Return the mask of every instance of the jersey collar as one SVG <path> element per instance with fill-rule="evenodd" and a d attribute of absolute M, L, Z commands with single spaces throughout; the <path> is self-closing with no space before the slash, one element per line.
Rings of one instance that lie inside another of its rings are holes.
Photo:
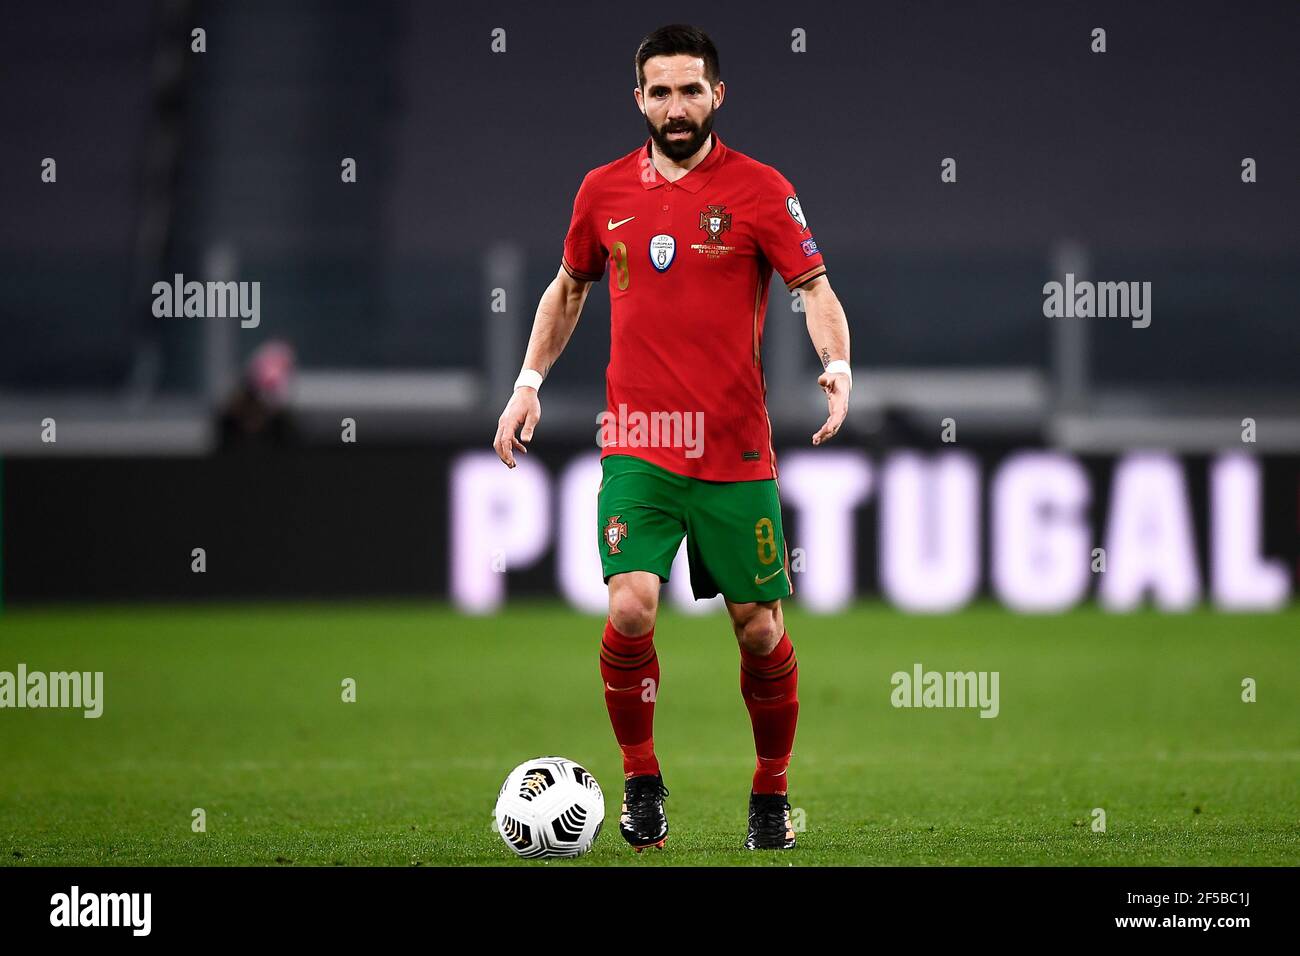
<path fill-rule="evenodd" d="M 696 194 L 705 186 L 722 163 L 727 150 L 717 133 L 712 132 L 713 146 L 705 160 L 671 185 Z M 650 175 L 643 177 L 640 162 L 636 174 L 643 187 L 648 190 L 668 184 L 649 160 L 652 140 L 648 137 L 642 151 Z"/>

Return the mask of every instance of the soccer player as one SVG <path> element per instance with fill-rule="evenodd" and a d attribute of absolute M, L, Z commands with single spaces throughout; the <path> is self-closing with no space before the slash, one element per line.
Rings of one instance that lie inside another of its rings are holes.
<path fill-rule="evenodd" d="M 609 263 L 612 330 L 596 533 L 610 605 L 599 656 L 606 705 L 623 756 L 625 791 L 620 830 L 632 847 L 662 846 L 669 831 L 663 802 L 667 794 L 653 742 L 653 718 L 660 673 L 653 640 L 660 591 L 684 537 L 695 599 L 723 595 L 739 645 L 741 694 L 751 719 L 757 757 L 749 803 L 747 849 L 789 849 L 795 845 L 786 787 L 798 712 L 796 655 L 783 621 L 781 599 L 792 594 L 761 356 L 768 287 L 774 267 L 790 290 L 801 290 L 809 334 L 825 369 L 818 381 L 828 400 L 828 418 L 811 438 L 815 446 L 836 435 L 845 417 L 851 385 L 848 324 L 793 188 L 778 171 L 724 145 L 712 128 L 725 94 L 716 47 L 700 29 L 673 24 L 650 33 L 637 49 L 635 99 L 650 132 L 643 146 L 585 175 L 576 197 L 559 270 L 540 300 L 521 373 L 498 423 L 494 446 L 508 468 L 532 440 L 541 414 L 537 391 L 577 324 L 586 295 Z"/>

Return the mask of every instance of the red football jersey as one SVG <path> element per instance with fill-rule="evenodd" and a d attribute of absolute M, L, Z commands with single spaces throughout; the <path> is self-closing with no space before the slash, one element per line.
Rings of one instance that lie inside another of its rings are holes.
<path fill-rule="evenodd" d="M 575 279 L 596 281 L 610 265 L 611 353 L 607 373 L 607 408 L 599 428 L 604 455 L 628 453 L 679 474 L 719 482 L 777 477 L 760 351 L 770 278 L 774 267 L 792 291 L 827 271 L 791 185 L 778 171 L 728 147 L 714 134 L 712 148 L 704 161 L 674 183 L 661 178 L 650 159 L 650 140 L 630 154 L 586 174 L 577 195 L 564 247 L 563 266 Z"/>

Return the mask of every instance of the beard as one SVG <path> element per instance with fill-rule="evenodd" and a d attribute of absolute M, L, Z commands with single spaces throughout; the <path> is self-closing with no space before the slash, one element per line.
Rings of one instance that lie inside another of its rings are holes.
<path fill-rule="evenodd" d="M 653 140 L 663 155 L 675 162 L 679 162 L 695 154 L 704 144 L 711 134 L 713 126 L 714 112 L 712 110 L 698 126 L 687 120 L 669 121 L 662 129 L 656 128 L 648 116 L 645 117 L 647 127 Z M 682 131 L 691 133 L 689 137 L 682 139 L 669 139 L 668 134 Z"/>

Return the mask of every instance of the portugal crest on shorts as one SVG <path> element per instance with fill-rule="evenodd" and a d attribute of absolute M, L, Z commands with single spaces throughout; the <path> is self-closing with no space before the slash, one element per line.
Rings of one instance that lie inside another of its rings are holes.
<path fill-rule="evenodd" d="M 612 555 L 621 553 L 618 543 L 627 536 L 627 524 L 619 521 L 619 515 L 614 515 L 609 518 L 604 530 L 604 537 L 609 549 L 608 554 Z"/>

